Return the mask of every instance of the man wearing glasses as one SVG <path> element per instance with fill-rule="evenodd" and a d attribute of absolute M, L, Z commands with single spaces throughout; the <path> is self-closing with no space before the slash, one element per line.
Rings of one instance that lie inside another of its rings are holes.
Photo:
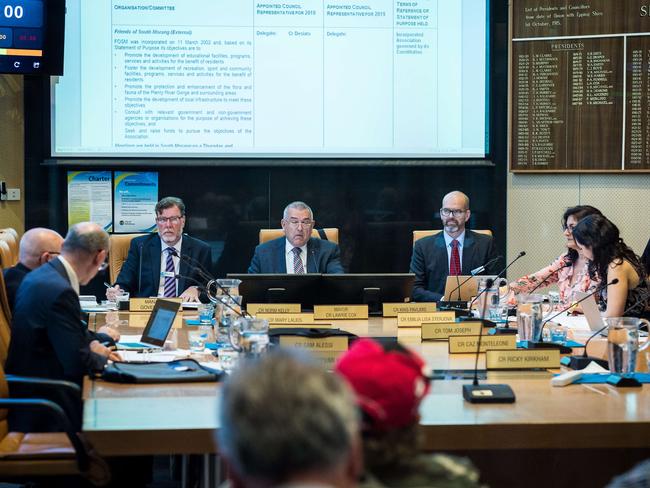
<path fill-rule="evenodd" d="M 81 386 L 84 376 L 92 371 L 101 371 L 108 360 L 120 360 L 120 356 L 99 342 L 97 335 L 89 331 L 86 324 L 82 322 L 79 298 L 79 287 L 88 283 L 104 265 L 109 245 L 109 235 L 96 223 L 86 222 L 71 226 L 62 245 L 60 255 L 27 275 L 18 290 L 16 297 L 6 369 L 7 373 L 28 376 L 36 376 L 71 381 Z M 29 411 L 18 410 L 11 413 L 10 421 L 13 429 L 23 432 L 36 430 L 49 431 L 58 426 L 47 416 Z M 65 390 L 54 389 L 50 392 L 41 391 L 39 395 L 72 408 L 74 416 L 75 428 L 81 428 L 81 399 L 68 399 Z M 29 385 L 16 385 L 16 391 L 12 390 L 12 394 L 18 397 L 33 396 L 34 392 Z"/>
<path fill-rule="evenodd" d="M 107 297 L 110 299 L 122 290 L 128 291 L 133 297 L 181 297 L 183 301 L 199 302 L 200 291 L 197 285 L 207 283 L 201 274 L 210 275 L 212 261 L 211 249 L 207 243 L 183 234 L 185 222 L 185 205 L 179 197 L 164 197 L 155 206 L 157 233 L 135 238 L 131 241 L 128 255 L 113 287 L 107 289 Z"/>
<path fill-rule="evenodd" d="M 284 210 L 283 217 L 281 223 L 285 236 L 257 246 L 248 270 L 249 274 L 264 273 L 300 274 L 309 273 L 344 273 L 340 260 L 340 250 L 338 245 L 327 240 L 310 237 L 315 223 L 311 208 L 303 202 L 298 201 L 290 203 Z"/>
<path fill-rule="evenodd" d="M 19 250 L 19 262 L 15 266 L 5 269 L 3 272 L 10 308 L 13 312 L 16 294 L 21 283 L 28 273 L 53 259 L 60 254 L 63 239 L 60 234 L 50 229 L 44 228 L 33 228 L 24 233 L 20 241 Z"/>
<path fill-rule="evenodd" d="M 443 232 L 420 239 L 414 245 L 410 267 L 410 271 L 416 275 L 412 297 L 414 301 L 438 301 L 443 297 L 447 276 L 471 274 L 471 270 L 481 267 L 496 257 L 496 253 L 491 236 L 476 233 L 465 228 L 466 222 L 470 219 L 469 199 L 465 194 L 459 191 L 454 191 L 447 194 L 443 199 L 440 215 L 443 225 Z M 493 270 L 487 269 L 487 274 Z"/>

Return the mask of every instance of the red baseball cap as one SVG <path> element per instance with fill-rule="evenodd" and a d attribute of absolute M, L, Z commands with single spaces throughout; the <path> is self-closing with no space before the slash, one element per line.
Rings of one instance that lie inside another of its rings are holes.
<path fill-rule="evenodd" d="M 376 341 L 369 339 L 358 339 L 353 344 L 349 351 L 340 357 L 335 366 L 335 371 L 344 377 L 355 391 L 359 405 L 372 420 L 371 429 L 376 430 L 386 430 L 405 427 L 417 421 L 419 404 L 429 390 L 429 382 L 423 371 L 425 363 L 417 354 L 409 350 L 386 350 Z"/>

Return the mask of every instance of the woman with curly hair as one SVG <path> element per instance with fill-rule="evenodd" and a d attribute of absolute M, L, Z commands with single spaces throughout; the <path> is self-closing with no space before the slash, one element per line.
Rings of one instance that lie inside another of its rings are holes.
<path fill-rule="evenodd" d="M 606 287 L 599 293 L 599 304 L 606 317 L 635 316 L 642 314 L 646 306 L 642 299 L 648 295 L 648 285 L 645 269 L 640 259 L 624 242 L 620 236 L 619 229 L 610 221 L 603 216 L 593 215 L 581 220 L 573 230 L 573 236 L 578 246 L 578 250 L 589 260 L 589 276 L 593 279 L 598 279 L 603 283 L 611 282 L 614 278 L 618 279 L 618 283 Z M 642 300 L 638 305 L 633 306 L 638 300 Z"/>
<path fill-rule="evenodd" d="M 588 271 L 588 260 L 579 253 L 573 235 L 573 229 L 580 220 L 590 215 L 603 215 L 597 208 L 587 205 L 582 205 L 569 208 L 564 212 L 562 219 L 563 234 L 566 240 L 567 252 L 558 257 L 555 261 L 548 266 L 534 273 L 526 275 L 510 283 L 510 288 L 512 295 L 508 301 L 513 304 L 517 303 L 514 294 L 529 293 L 533 290 L 541 289 L 554 284 L 558 285 L 560 301 L 557 308 L 564 308 L 574 301 L 576 292 L 588 292 L 594 290 L 599 283 L 590 277 Z"/>

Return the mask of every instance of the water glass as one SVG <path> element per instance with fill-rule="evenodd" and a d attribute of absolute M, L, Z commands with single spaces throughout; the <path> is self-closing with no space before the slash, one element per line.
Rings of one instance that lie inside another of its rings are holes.
<path fill-rule="evenodd" d="M 214 308 L 212 304 L 199 304 L 197 309 L 198 313 L 199 323 L 204 324 L 211 325 L 214 314 Z"/>
<path fill-rule="evenodd" d="M 522 341 L 531 341 L 538 342 L 542 340 L 542 330 L 545 308 L 543 301 L 543 296 L 538 294 L 525 294 L 519 296 L 517 300 L 517 323 L 519 338 Z M 545 306 L 550 310 L 550 304 Z"/>
<path fill-rule="evenodd" d="M 120 292 L 116 297 L 116 301 L 117 309 L 120 310 L 124 310 L 128 311 L 129 309 L 129 305 L 130 293 L 126 291 L 120 289 L 121 293 Z"/>
<path fill-rule="evenodd" d="M 218 349 L 218 356 L 221 368 L 224 372 L 229 373 L 236 367 L 239 355 L 238 351 L 231 347 L 224 346 Z"/>
<path fill-rule="evenodd" d="M 478 291 L 480 295 L 478 299 L 478 308 L 480 317 L 496 322 L 502 322 L 507 321 L 507 304 L 505 307 L 505 315 L 504 312 L 504 306 L 507 302 L 507 298 L 509 291 L 508 282 L 503 279 L 492 280 L 493 282 L 492 286 L 486 290 L 488 279 L 480 279 Z M 501 289 L 504 292 L 501 294 Z"/>
<path fill-rule="evenodd" d="M 212 331 L 210 327 L 204 327 L 200 326 L 195 330 L 188 330 L 188 339 L 189 347 L 192 352 L 204 352 L 205 348 L 205 344 L 210 341 Z"/>
<path fill-rule="evenodd" d="M 629 317 L 616 317 L 604 319 L 607 325 L 608 357 L 609 368 L 611 373 L 618 374 L 632 374 L 636 369 L 637 354 L 641 351 L 645 351 L 650 345 L 650 341 L 647 341 L 643 346 L 639 347 L 639 327 L 643 324 L 650 325 L 650 322 L 644 319 Z"/>
<path fill-rule="evenodd" d="M 247 357 L 253 357 L 261 355 L 267 350 L 269 343 L 268 329 L 269 327 L 268 320 L 260 318 L 250 317 L 239 317 L 234 323 L 230 329 L 230 341 L 234 349 L 241 352 Z"/>
<path fill-rule="evenodd" d="M 568 331 L 566 327 L 562 326 L 554 326 L 549 328 L 550 333 L 549 338 L 550 342 L 557 343 L 565 343 L 567 339 L 567 335 Z"/>

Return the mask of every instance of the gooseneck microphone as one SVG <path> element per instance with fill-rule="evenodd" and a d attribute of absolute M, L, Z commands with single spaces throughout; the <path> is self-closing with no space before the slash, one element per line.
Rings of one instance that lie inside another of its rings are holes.
<path fill-rule="evenodd" d="M 578 370 L 583 369 L 592 362 L 594 362 L 606 369 L 609 369 L 608 361 L 600 358 L 588 356 L 587 349 L 589 342 L 609 327 L 605 325 L 590 336 L 585 343 L 582 355 L 570 356 L 563 361 L 564 365 L 572 369 Z M 646 291 L 646 293 L 638 300 L 631 305 L 623 312 L 623 316 L 631 310 L 632 310 L 639 305 L 647 301 L 650 297 L 650 291 Z"/>
<path fill-rule="evenodd" d="M 461 301 L 461 296 L 460 291 L 465 284 L 472 279 L 477 275 L 483 272 L 490 266 L 503 257 L 499 255 L 489 261 L 483 265 L 470 271 L 470 276 L 464 280 L 455 288 L 450 292 L 450 299 L 457 290 L 458 292 L 458 301 Z"/>
<path fill-rule="evenodd" d="M 491 288 L 494 283 L 496 279 L 500 278 L 514 263 L 522 257 L 526 255 L 526 251 L 522 251 L 496 275 L 495 280 L 491 280 L 492 284 L 488 287 L 484 288 L 472 301 L 469 306 L 470 310 L 476 301 L 487 289 Z"/>
<path fill-rule="evenodd" d="M 564 264 L 554 269 L 541 281 L 530 291 L 526 293 L 528 294 L 532 294 L 533 293 L 544 284 L 555 274 L 561 270 L 567 267 L 573 266 L 573 263 L 569 261 L 564 261 Z"/>
<path fill-rule="evenodd" d="M 223 294 L 234 301 L 232 296 L 227 289 L 218 283 L 203 267 L 199 261 L 186 254 L 179 255 L 173 247 L 171 253 L 171 254 L 178 257 L 189 265 L 206 281 L 207 285 L 204 285 L 196 279 L 186 276 L 180 275 L 176 275 L 177 277 L 181 277 L 198 284 L 201 290 L 205 292 L 210 298 L 210 285 L 213 284 L 224 293 Z M 223 302 L 221 303 L 241 316 L 251 316 L 246 312 L 241 312 L 236 310 L 231 306 Z"/>
<path fill-rule="evenodd" d="M 464 399 L 471 403 L 515 403 L 515 394 L 509 385 L 503 384 L 491 384 L 480 385 L 478 378 L 478 361 L 481 345 L 483 327 L 481 326 L 479 330 L 475 359 L 474 376 L 472 385 L 462 385 L 462 391 Z M 486 283 L 485 289 L 491 288 L 495 281 L 489 278 Z M 483 321 L 485 311 L 488 307 L 482 307 L 481 322 Z"/>
<path fill-rule="evenodd" d="M 199 281 L 189 276 L 177 274 L 173 275 L 177 279 L 181 279 L 181 278 L 196 284 L 198 289 L 204 292 L 209 295 L 209 290 Z M 241 317 L 249 316 L 246 312 L 242 312 L 233 307 L 229 303 L 221 302 L 224 306 L 234 312 Z"/>

